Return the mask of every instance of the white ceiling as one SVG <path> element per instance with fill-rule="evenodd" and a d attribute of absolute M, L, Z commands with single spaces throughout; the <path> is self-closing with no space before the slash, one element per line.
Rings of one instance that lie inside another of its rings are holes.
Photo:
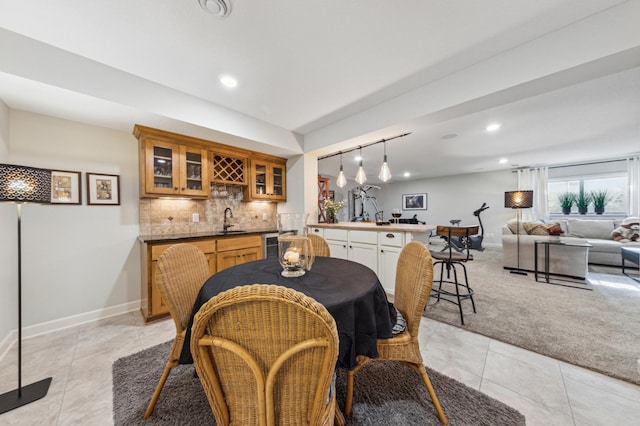
<path fill-rule="evenodd" d="M 433 82 L 549 34 L 577 25 L 590 17 L 636 0 L 454 0 L 405 0 L 401 2 L 326 0 L 232 0 L 232 14 L 223 20 L 205 13 L 195 0 L 111 0 L 107 2 L 30 0 L 26 2 L 0 0 L 0 98 L 10 107 L 130 131 L 135 122 L 287 156 L 303 153 L 305 138 Z M 439 176 L 522 165 L 553 164 L 620 156 L 640 151 L 640 58 L 624 59 L 587 73 L 572 70 L 544 79 L 532 73 L 531 82 L 465 102 L 436 114 L 400 119 L 395 123 L 337 139 L 329 138 L 323 143 L 329 152 L 406 132 L 413 134 L 386 144 L 395 181 L 407 169 L 416 177 Z M 382 154 L 382 144 L 363 150 L 368 175 L 374 184 Z M 220 86 L 217 77 L 225 72 L 238 77 L 239 85 L 234 91 Z M 319 161 L 320 174 L 336 174 L 338 157 Z M 482 130 L 490 120 L 504 123 L 500 132 L 490 135 Z M 345 170 L 352 177 L 355 171 L 350 155 L 344 155 Z M 506 165 L 496 164 L 499 157 L 508 157 Z M 452 133 L 458 137 L 442 139 Z"/>

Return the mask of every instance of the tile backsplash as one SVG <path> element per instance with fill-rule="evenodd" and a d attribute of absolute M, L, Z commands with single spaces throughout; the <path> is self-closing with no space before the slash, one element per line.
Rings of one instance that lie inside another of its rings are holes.
<path fill-rule="evenodd" d="M 222 231 L 225 207 L 231 208 L 234 217 L 228 221 L 234 225 L 231 230 L 277 229 L 276 215 L 277 204 L 268 202 L 242 202 L 217 199 L 201 200 L 175 199 L 141 199 L 139 203 L 140 235 L 168 235 L 189 233 L 212 232 Z M 199 214 L 199 222 L 193 222 L 193 213 Z M 262 219 L 265 212 L 267 221 Z"/>

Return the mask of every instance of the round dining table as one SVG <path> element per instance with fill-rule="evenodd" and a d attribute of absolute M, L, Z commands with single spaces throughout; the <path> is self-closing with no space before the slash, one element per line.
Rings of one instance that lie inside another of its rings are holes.
<path fill-rule="evenodd" d="M 281 275 L 282 268 L 277 259 L 273 258 L 245 263 L 222 270 L 209 278 L 202 287 L 194 304 L 179 362 L 183 364 L 193 363 L 190 350 L 190 334 L 193 318 L 203 304 L 216 295 L 237 286 L 255 284 L 272 284 L 284 286 L 301 292 L 324 305 L 335 320 L 339 336 L 339 346 L 338 367 L 351 370 L 357 366 L 356 356 L 363 355 L 372 358 L 378 357 L 376 338 L 392 338 L 392 328 L 395 322 L 395 315 L 376 273 L 366 266 L 352 261 L 329 257 L 316 257 L 311 269 L 300 277 L 287 278 Z"/>

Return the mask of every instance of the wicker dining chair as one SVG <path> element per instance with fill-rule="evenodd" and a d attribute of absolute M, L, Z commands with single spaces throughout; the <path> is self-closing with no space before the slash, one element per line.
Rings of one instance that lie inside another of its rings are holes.
<path fill-rule="evenodd" d="M 322 237 L 318 235 L 312 234 L 305 235 L 310 239 L 315 256 L 319 256 L 330 257 L 331 255 L 329 246 L 326 240 Z"/>
<path fill-rule="evenodd" d="M 293 424 L 328 425 L 343 417 L 337 409 L 334 382 L 339 343 L 335 321 L 323 305 L 300 292 L 281 286 L 261 284 L 253 284 L 233 288 L 217 295 L 204 304 L 194 318 L 191 341 L 191 349 L 196 369 L 218 425 L 222 426 L 232 424 L 273 425 Z"/>
<path fill-rule="evenodd" d="M 374 359 L 362 356 L 358 356 L 358 366 L 347 372 L 347 383 L 345 407 L 345 414 L 349 416 L 352 410 L 354 378 L 356 372 L 368 362 L 390 360 L 403 362 L 421 375 L 437 413 L 439 420 L 445 426 L 448 422 L 430 381 L 420 351 L 418 336 L 420 322 L 431 291 L 433 275 L 433 269 L 432 258 L 429 251 L 424 244 L 413 240 L 403 248 L 398 259 L 395 285 L 394 304 L 406 320 L 406 327 L 405 331 L 388 339 L 377 339 L 377 346 L 379 357 Z"/>
<path fill-rule="evenodd" d="M 184 343 L 186 328 L 191 315 L 192 308 L 201 287 L 210 275 L 208 262 L 203 252 L 196 246 L 189 244 L 177 244 L 164 251 L 158 260 L 156 272 L 156 282 L 163 300 L 166 304 L 175 324 L 176 334 L 166 365 L 144 415 L 145 419 L 151 415 L 159 396 L 172 368 L 178 365 L 178 360 Z"/>

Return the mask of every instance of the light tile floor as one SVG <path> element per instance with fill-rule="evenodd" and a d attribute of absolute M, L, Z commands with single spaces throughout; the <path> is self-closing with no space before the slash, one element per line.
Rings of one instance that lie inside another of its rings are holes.
<path fill-rule="evenodd" d="M 605 376 L 470 332 L 425 318 L 421 324 L 420 338 L 423 355 L 426 365 L 510 405 L 525 414 L 528 425 L 640 425 L 640 387 Z M 53 380 L 48 396 L 31 404 L 0 415 L 0 425 L 113 425 L 111 364 L 117 359 L 174 338 L 174 326 L 170 319 L 145 325 L 138 311 L 126 314 L 28 339 L 23 343 L 23 385 L 51 376 Z M 17 350 L 15 346 L 0 362 L 0 394 L 17 387 Z"/>

